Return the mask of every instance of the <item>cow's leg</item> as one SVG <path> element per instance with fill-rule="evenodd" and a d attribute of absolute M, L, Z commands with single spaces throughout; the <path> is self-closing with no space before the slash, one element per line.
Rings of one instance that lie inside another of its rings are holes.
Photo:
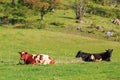
<path fill-rule="evenodd" d="M 111 61 L 110 58 L 107 58 L 106 61 Z"/>
<path fill-rule="evenodd" d="M 100 62 L 101 60 L 102 62 L 102 58 L 98 59 L 95 60 Z"/>
<path fill-rule="evenodd" d="M 43 64 L 49 64 L 48 61 L 49 60 L 45 60 L 44 59 Z"/>

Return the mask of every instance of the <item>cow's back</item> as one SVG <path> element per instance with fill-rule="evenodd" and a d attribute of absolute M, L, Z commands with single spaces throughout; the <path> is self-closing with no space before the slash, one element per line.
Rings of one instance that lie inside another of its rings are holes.
<path fill-rule="evenodd" d="M 54 64 L 54 60 L 52 58 L 45 54 L 39 54 L 35 55 L 37 54 L 33 54 L 33 58 L 36 62 L 36 64 Z"/>

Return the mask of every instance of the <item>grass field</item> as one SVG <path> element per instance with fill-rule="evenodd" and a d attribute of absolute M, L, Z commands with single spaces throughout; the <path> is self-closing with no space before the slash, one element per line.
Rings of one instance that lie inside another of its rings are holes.
<path fill-rule="evenodd" d="M 6 29 L 0 28 L 0 80 L 74 80 L 120 80 L 120 55 L 119 57 L 120 51 L 120 43 L 118 42 L 107 41 L 103 40 L 95 39 L 88 37 L 83 37 L 78 35 L 66 33 L 47 31 L 48 30 L 28 29 Z M 17 65 L 19 60 L 20 55 L 16 52 L 20 51 L 24 51 L 24 50 L 34 54 L 43 53 L 47 54 L 54 58 L 56 62 L 56 64 L 52 65 Z M 80 50 L 88 52 L 102 52 L 109 48 L 114 50 L 111 59 L 113 61 L 109 62 L 93 62 L 95 63 L 89 62 L 91 63 L 81 61 L 81 59 L 75 59 L 75 56 L 78 50 Z"/>

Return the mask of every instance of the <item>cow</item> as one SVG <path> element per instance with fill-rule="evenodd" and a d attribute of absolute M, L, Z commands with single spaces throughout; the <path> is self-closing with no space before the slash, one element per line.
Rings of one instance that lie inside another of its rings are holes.
<path fill-rule="evenodd" d="M 18 52 L 20 55 L 20 60 L 23 60 L 24 62 L 24 64 L 54 64 L 55 63 L 54 59 L 48 56 L 49 55 L 41 54 L 29 54 L 28 52 L 22 51 L 23 52 Z"/>
<path fill-rule="evenodd" d="M 112 55 L 113 49 L 109 49 L 104 52 L 98 53 L 93 53 L 93 54 L 80 51 L 78 51 L 77 55 L 74 57 L 79 58 L 79 57 L 82 58 L 83 61 L 89 62 L 102 61 L 111 61 L 111 59 L 110 59 Z"/>

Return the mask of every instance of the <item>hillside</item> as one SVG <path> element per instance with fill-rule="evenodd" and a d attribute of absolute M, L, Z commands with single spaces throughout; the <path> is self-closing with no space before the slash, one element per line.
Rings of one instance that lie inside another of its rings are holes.
<path fill-rule="evenodd" d="M 119 5 L 118 7 L 114 7 L 114 5 L 109 6 L 109 5 L 102 6 L 100 3 L 95 2 L 91 0 L 86 3 L 86 12 L 82 20 L 76 20 L 75 17 L 75 13 L 71 8 L 74 3 L 74 0 L 66 0 L 65 2 L 63 1 L 64 7 L 60 7 L 54 10 L 56 11 L 52 12 L 48 12 L 45 16 L 43 21 L 40 20 L 40 16 L 39 11 L 37 11 L 34 9 L 30 9 L 29 7 L 21 5 L 20 3 L 17 3 L 17 0 L 16 1 L 16 5 L 15 7 L 11 6 L 11 0 L 6 0 L 8 1 L 2 0 L 3 2 L 0 3 L 0 12 L 1 10 L 0 16 L 1 20 L 0 25 L 0 27 L 9 28 L 16 28 L 33 29 L 44 29 L 52 31 L 67 32 L 67 33 L 80 35 L 88 37 L 102 39 L 116 41 L 120 41 L 120 26 L 116 24 L 112 23 L 112 20 L 118 18 L 119 18 L 119 14 L 120 10 Z M 106 34 L 104 33 L 108 32 L 109 31 L 113 32 L 113 36 L 109 38 L 106 38 Z M 99 30 L 97 29 L 98 27 L 102 27 L 102 30 Z M 79 30 L 76 29 L 79 28 Z M 91 13 L 92 11 L 92 15 Z M 71 4 L 68 4 L 69 3 Z"/>
<path fill-rule="evenodd" d="M 113 62 L 117 62 L 115 61 L 119 60 L 119 56 L 116 55 L 120 54 L 117 52 L 120 52 L 119 47 L 119 42 L 115 42 L 102 40 L 89 38 L 90 37 L 85 37 L 77 35 L 64 33 L 58 32 L 49 31 L 43 30 L 39 30 L 33 29 L 35 30 L 29 29 L 30 30 L 16 29 L 4 29 L 0 30 L 0 41 L 1 47 L 0 45 L 1 51 L 0 49 L 1 56 L 0 54 L 2 61 L 6 60 L 6 63 L 10 58 L 10 62 L 12 59 L 12 62 L 17 62 L 15 61 L 19 58 L 16 56 L 18 56 L 17 52 L 23 50 L 33 53 L 47 53 L 49 54 L 58 60 L 60 59 L 57 57 L 65 58 L 69 60 L 70 59 L 74 59 L 74 57 L 79 49 L 80 50 L 91 52 L 98 52 L 103 51 L 107 49 L 114 49 Z M 70 57 L 65 57 L 65 55 L 68 56 Z M 4 56 L 7 54 L 8 54 L 8 56 Z M 2 54 L 3 53 L 5 54 Z"/>
<path fill-rule="evenodd" d="M 14 79 L 15 80 L 68 80 L 66 79 L 72 80 L 73 78 L 76 80 L 86 80 L 90 79 L 95 80 L 101 80 L 103 79 L 108 80 L 112 79 L 119 80 L 120 77 L 119 74 L 120 67 L 119 69 L 120 57 L 119 55 L 120 51 L 120 47 L 119 42 L 107 41 L 98 39 L 94 39 L 77 35 L 50 31 L 34 29 L 6 29 L 0 28 L 0 54 L 0 70 L 1 68 L 0 75 L 0 80 Z M 54 58 L 56 63 L 53 65 L 20 65 L 18 64 L 20 56 L 17 51 L 23 51 L 21 50 L 25 51 L 24 50 L 30 53 L 36 54 L 41 53 L 47 54 L 52 57 Z M 80 50 L 87 52 L 93 52 L 91 53 L 102 52 L 106 50 L 107 49 L 112 49 L 114 50 L 111 58 L 111 62 L 85 62 L 81 61 L 81 59 L 76 59 L 75 57 L 76 53 Z"/>
<path fill-rule="evenodd" d="M 120 80 L 120 67 L 119 69 L 120 63 L 120 55 L 119 57 L 120 49 L 120 27 L 119 23 L 113 23 L 115 19 L 120 20 L 120 4 L 119 0 L 84 0 L 84 16 L 80 19 L 76 19 L 75 13 L 73 9 L 76 5 L 75 6 L 75 1 L 79 1 L 77 0 L 0 0 L 0 80 L 74 80 Z M 33 54 L 47 54 L 55 60 L 55 65 L 30 65 L 18 64 L 20 60 L 20 55 L 17 53 L 20 51 L 26 51 Z M 75 58 L 75 56 L 79 50 L 86 52 L 94 53 L 98 53 L 103 52 L 108 49 L 113 49 L 112 57 L 110 62 L 103 61 L 99 62 L 85 62 L 80 59 L 82 58 Z M 41 18 L 41 9 L 44 8 L 43 11 L 45 13 L 43 21 Z M 106 36 L 106 32 L 111 32 L 114 34 L 111 36 Z M 50 1 L 53 1 L 54 4 L 50 4 Z M 41 1 L 46 1 L 42 3 Z M 54 11 L 50 10 L 53 9 Z"/>

